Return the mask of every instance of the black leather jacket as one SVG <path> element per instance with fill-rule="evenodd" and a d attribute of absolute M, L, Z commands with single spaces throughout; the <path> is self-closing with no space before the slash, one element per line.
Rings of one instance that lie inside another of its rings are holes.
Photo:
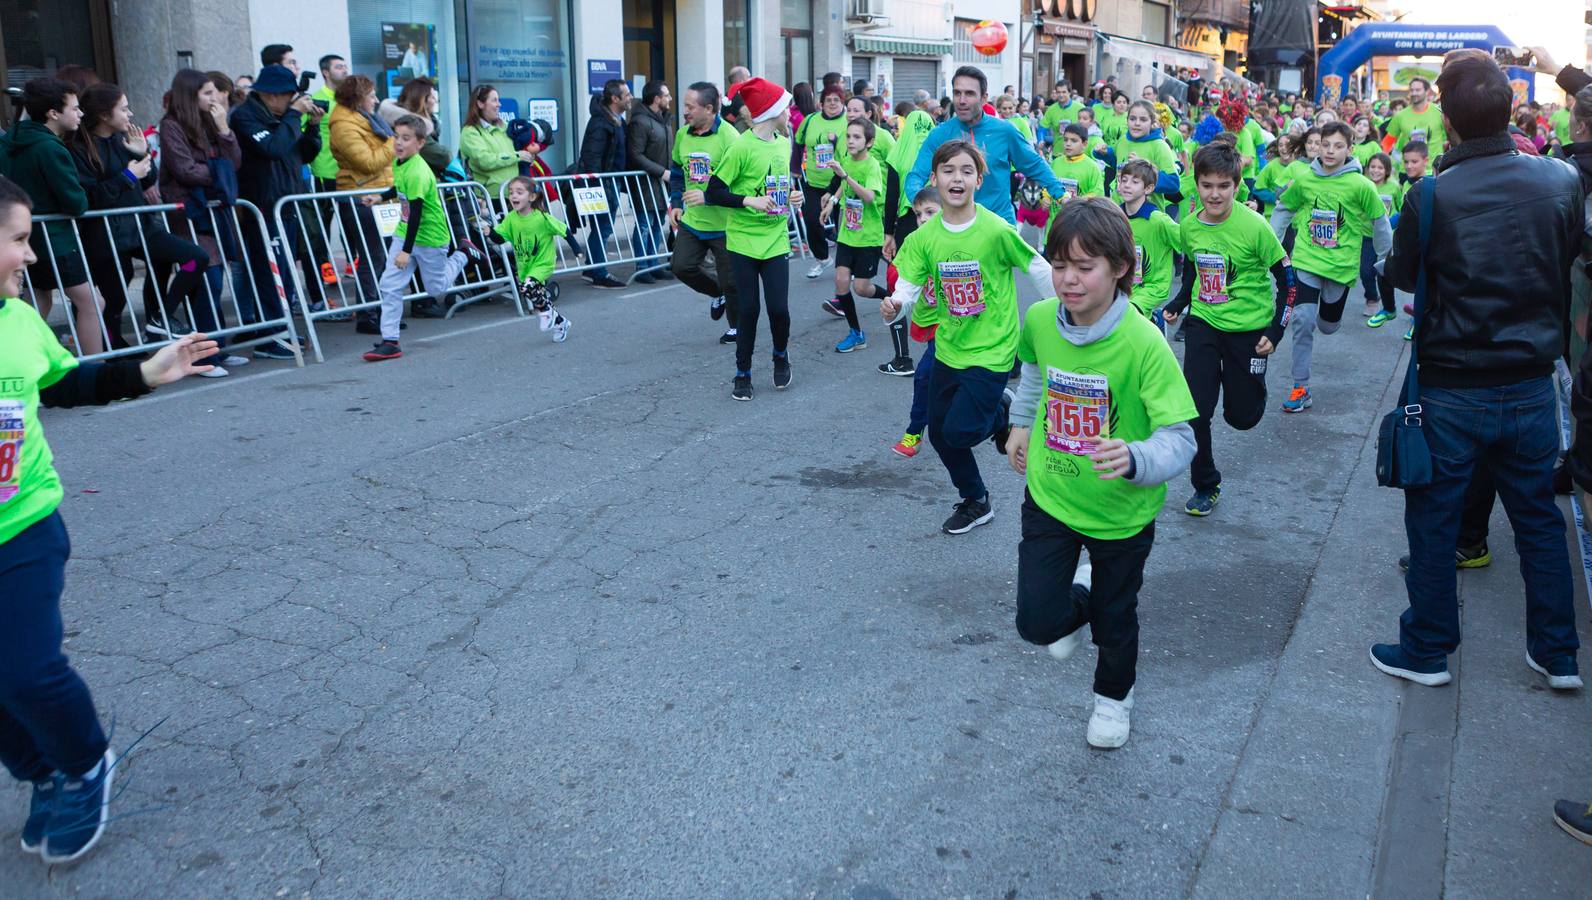
<path fill-rule="evenodd" d="M 1555 360 L 1565 352 L 1565 331 L 1570 293 L 1570 267 L 1582 244 L 1585 200 L 1578 172 L 1563 160 L 1520 155 L 1507 134 L 1460 143 L 1439 160 L 1427 269 L 1428 294 L 1417 344 L 1421 384 L 1437 387 L 1477 387 L 1502 385 L 1551 374 Z M 1397 228 L 1386 272 L 1398 288 L 1413 292 L 1419 270 L 1419 182 L 1412 184 Z"/>

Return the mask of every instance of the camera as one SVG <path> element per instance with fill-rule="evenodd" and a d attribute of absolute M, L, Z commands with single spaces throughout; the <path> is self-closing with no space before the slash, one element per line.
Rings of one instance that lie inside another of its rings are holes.
<path fill-rule="evenodd" d="M 311 82 L 315 75 L 312 71 L 302 71 L 297 84 L 297 93 L 302 94 L 307 93 Z"/>
<path fill-rule="evenodd" d="M 1494 47 L 1493 54 L 1496 62 L 1502 67 L 1535 68 L 1535 63 L 1534 53 L 1528 49 L 1513 47 Z"/>

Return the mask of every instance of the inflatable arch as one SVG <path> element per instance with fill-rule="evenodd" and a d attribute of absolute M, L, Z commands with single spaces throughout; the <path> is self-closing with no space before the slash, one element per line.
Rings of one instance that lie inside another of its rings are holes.
<path fill-rule="evenodd" d="M 1454 49 L 1475 48 L 1491 51 L 1496 46 L 1516 46 L 1499 28 L 1489 25 L 1430 25 L 1395 23 L 1369 23 L 1355 28 L 1330 50 L 1320 56 L 1318 63 L 1317 98 L 1323 102 L 1339 100 L 1350 75 L 1373 56 L 1417 56 L 1440 55 Z M 1508 74 L 1513 82 L 1521 76 L 1521 70 L 1511 69 Z M 1525 81 L 1532 81 L 1528 73 Z"/>

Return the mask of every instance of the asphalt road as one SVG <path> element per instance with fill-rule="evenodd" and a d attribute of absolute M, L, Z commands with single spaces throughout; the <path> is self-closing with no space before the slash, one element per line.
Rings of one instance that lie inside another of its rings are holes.
<path fill-rule="evenodd" d="M 1523 594 L 1501 510 L 1491 568 L 1462 577 L 1468 640 L 1448 689 L 1409 688 L 1371 669 L 1367 645 L 1394 637 L 1403 601 L 1401 495 L 1374 485 L 1372 434 L 1402 371 L 1402 327 L 1367 330 L 1358 317 L 1317 344 L 1314 410 L 1283 416 L 1287 346 L 1272 365 L 1272 410 L 1251 433 L 1216 427 L 1225 498 L 1209 520 L 1182 515 L 1187 479 L 1174 482 L 1141 595 L 1142 647 L 1132 741 L 1116 753 L 1086 747 L 1093 649 L 1061 664 L 1018 638 L 1012 623 L 1021 480 L 990 450 L 979 458 L 993 490 L 995 522 L 959 538 L 938 531 L 956 496 L 931 450 L 908 462 L 887 451 L 904 426 L 911 381 L 876 374 L 890 341 L 876 325 L 867 351 L 834 354 L 845 326 L 817 309 L 828 285 L 793 276 L 792 390 L 770 390 L 765 323 L 753 403 L 730 402 L 731 357 L 700 298 L 679 286 L 601 294 L 564 279 L 571 340 L 558 346 L 499 302 L 408 329 L 403 360 L 367 365 L 348 325 L 328 329 L 328 363 L 301 369 L 269 362 L 109 408 L 46 413 L 74 543 L 65 604 L 71 651 L 123 746 L 154 728 L 127 761 L 117 822 L 91 858 L 52 870 L 14 849 L 0 855 L 4 896 L 541 897 L 981 897 L 1586 896 L 1592 855 L 1550 822 L 1556 796 L 1592 797 L 1585 747 L 1588 698 L 1548 694 L 1523 665 Z M 0 838 L 16 840 L 26 795 L 0 787 Z"/>

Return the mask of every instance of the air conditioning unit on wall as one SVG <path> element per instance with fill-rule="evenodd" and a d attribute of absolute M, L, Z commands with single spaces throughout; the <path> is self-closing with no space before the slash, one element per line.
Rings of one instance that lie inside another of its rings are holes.
<path fill-rule="evenodd" d="M 860 23 L 867 27 L 882 27 L 889 24 L 889 19 L 885 9 L 885 0 L 847 0 L 847 21 Z"/>

